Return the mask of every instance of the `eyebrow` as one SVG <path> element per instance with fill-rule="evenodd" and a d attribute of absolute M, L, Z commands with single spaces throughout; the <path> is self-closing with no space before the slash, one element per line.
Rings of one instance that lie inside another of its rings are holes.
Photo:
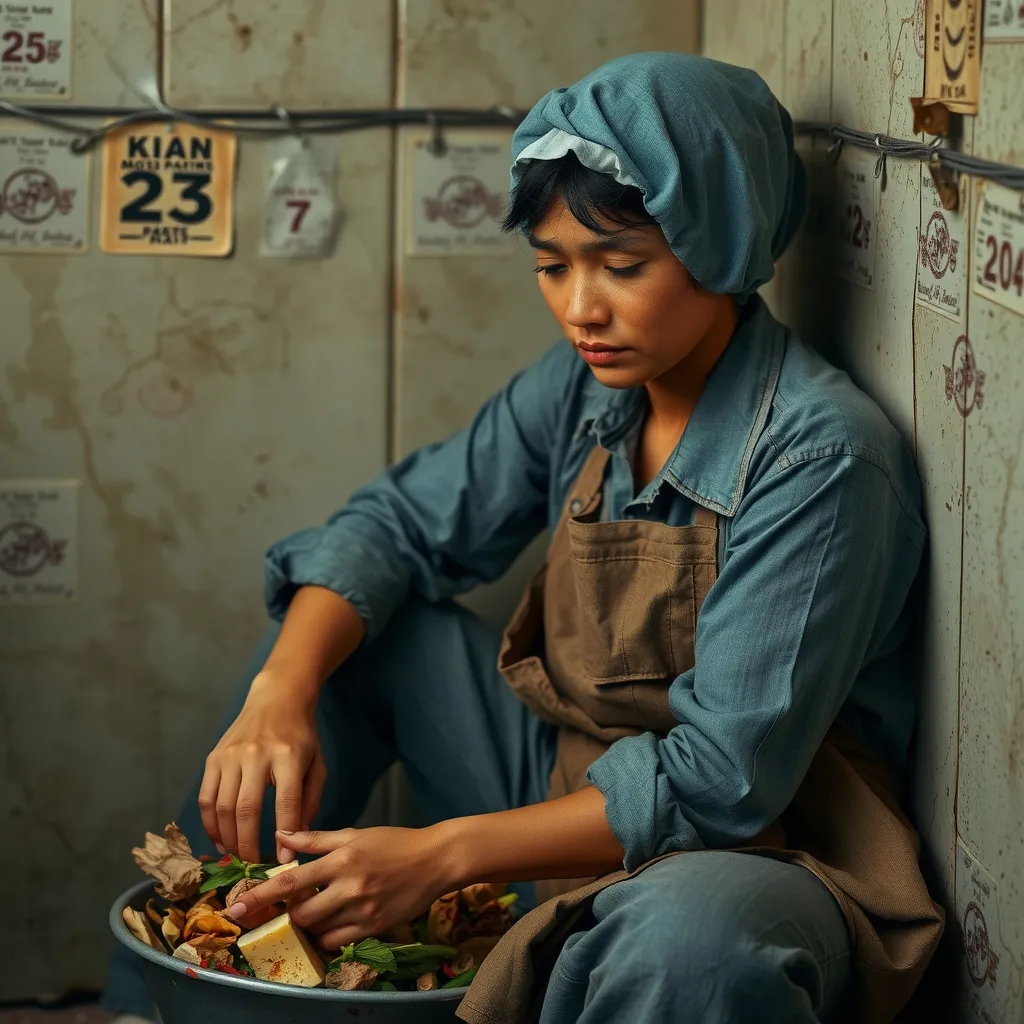
<path fill-rule="evenodd" d="M 626 230 L 584 244 L 581 249 L 584 253 L 607 252 L 634 252 L 642 246 L 645 240 L 643 235 L 636 231 Z M 528 239 L 530 246 L 536 250 L 564 255 L 564 248 L 553 239 L 542 239 L 531 233 Z"/>

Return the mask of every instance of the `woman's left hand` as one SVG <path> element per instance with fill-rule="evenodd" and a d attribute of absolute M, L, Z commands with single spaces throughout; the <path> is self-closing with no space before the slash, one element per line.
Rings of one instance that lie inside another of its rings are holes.
<path fill-rule="evenodd" d="M 279 874 L 250 891 L 228 909 L 229 915 L 238 920 L 277 902 L 299 898 L 288 910 L 293 923 L 319 936 L 320 945 L 332 950 L 385 932 L 399 924 L 408 923 L 427 910 L 435 899 L 459 887 L 438 832 L 431 828 L 376 827 L 325 832 L 276 833 L 277 843 L 296 852 L 318 855 L 318 860 Z M 322 890 L 307 898 L 301 898 L 315 886 Z"/>

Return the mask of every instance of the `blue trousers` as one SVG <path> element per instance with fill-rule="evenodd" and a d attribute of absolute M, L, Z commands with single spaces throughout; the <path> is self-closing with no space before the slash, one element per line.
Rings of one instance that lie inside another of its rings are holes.
<path fill-rule="evenodd" d="M 794 1024 L 826 1020 L 843 1001 L 851 947 L 844 919 L 830 892 L 805 869 L 750 855 L 705 851 L 672 858 L 602 892 L 594 902 L 594 926 L 570 936 L 551 976 L 541 1024 L 596 1022 Z M 397 758 L 402 760 L 422 823 L 516 807 L 545 799 L 555 751 L 556 730 L 533 715 L 510 692 L 496 668 L 500 638 L 496 630 L 459 606 L 410 600 L 376 641 L 363 647 L 326 682 L 318 710 L 318 726 L 329 775 L 316 829 L 351 827 L 363 809 L 374 783 Z M 150 1000 L 129 955 L 113 953 L 103 1004 L 111 1010 L 152 1016 Z M 197 853 L 213 852 L 198 815 L 198 782 L 177 820 Z M 276 637 L 276 628 L 265 637 L 224 724 L 232 721 Z M 273 792 L 267 793 L 261 825 L 261 849 L 273 851 Z"/>

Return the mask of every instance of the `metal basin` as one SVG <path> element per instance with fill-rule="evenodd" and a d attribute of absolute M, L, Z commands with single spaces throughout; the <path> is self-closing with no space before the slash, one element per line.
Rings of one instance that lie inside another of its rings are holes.
<path fill-rule="evenodd" d="M 455 1010 L 463 995 L 463 990 L 384 993 L 307 989 L 204 970 L 193 971 L 196 978 L 187 973 L 187 964 L 154 950 L 131 935 L 123 921 L 121 912 L 127 905 L 141 911 L 153 893 L 153 884 L 145 881 L 127 890 L 116 899 L 109 913 L 109 925 L 116 939 L 136 957 L 150 994 L 164 1024 L 295 1024 L 335 1024 L 352 1019 L 409 1024 L 448 1024 L 456 1020 Z"/>

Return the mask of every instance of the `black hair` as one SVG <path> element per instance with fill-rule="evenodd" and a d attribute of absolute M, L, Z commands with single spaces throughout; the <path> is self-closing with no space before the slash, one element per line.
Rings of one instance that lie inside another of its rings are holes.
<path fill-rule="evenodd" d="M 610 236 L 623 228 L 657 223 L 644 207 L 643 194 L 639 188 L 618 182 L 611 174 L 593 170 L 583 165 L 572 151 L 562 157 L 552 160 L 536 160 L 527 162 L 512 193 L 502 228 L 507 233 L 519 231 L 529 234 L 546 215 L 551 203 L 561 197 L 574 218 L 585 227 L 596 234 Z"/>

